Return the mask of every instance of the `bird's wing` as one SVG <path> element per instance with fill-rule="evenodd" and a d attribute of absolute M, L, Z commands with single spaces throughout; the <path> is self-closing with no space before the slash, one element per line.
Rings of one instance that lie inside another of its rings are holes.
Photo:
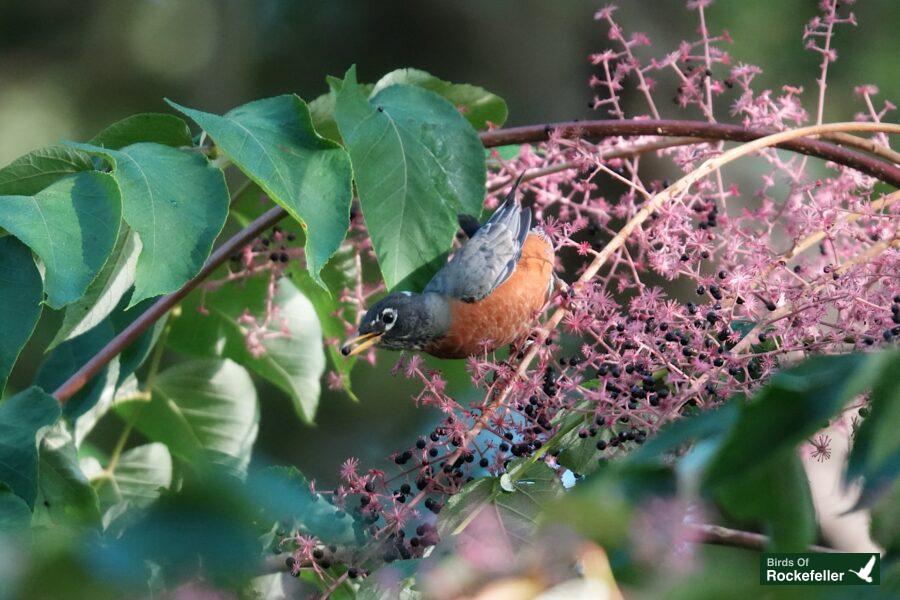
<path fill-rule="evenodd" d="M 475 302 L 487 296 L 511 275 L 519 259 L 531 225 L 531 210 L 521 206 L 516 198 L 517 188 L 521 180 L 521 175 L 505 200 L 486 223 L 480 227 L 468 241 L 457 251 L 453 257 L 430 281 L 424 291 L 438 293 L 468 302 Z"/>
<path fill-rule="evenodd" d="M 866 565 L 861 571 L 860 576 L 866 577 L 870 575 L 875 563 L 876 559 L 875 555 L 872 555 Z"/>

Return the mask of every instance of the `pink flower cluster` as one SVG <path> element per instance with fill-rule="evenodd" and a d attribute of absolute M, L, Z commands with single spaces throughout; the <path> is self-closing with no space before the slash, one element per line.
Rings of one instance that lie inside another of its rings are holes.
<path fill-rule="evenodd" d="M 567 310 L 561 325 L 542 346 L 531 369 L 516 373 L 521 352 L 506 359 L 486 353 L 467 360 L 473 386 L 483 391 L 483 400 L 468 403 L 448 395 L 442 374 L 428 370 L 417 355 L 401 357 L 394 374 L 422 381 L 415 404 L 437 408 L 444 416 L 438 427 L 391 455 L 393 471 L 361 470 L 355 458 L 345 464 L 332 501 L 364 522 L 373 542 L 353 559 L 359 565 L 420 555 L 439 539 L 430 514 L 439 513 L 447 500 L 477 474 L 502 474 L 513 459 L 536 455 L 558 471 L 560 424 L 581 415 L 572 436 L 596 447 L 596 458 L 605 461 L 631 448 L 685 412 L 711 407 L 738 393 L 750 394 L 780 367 L 807 355 L 865 350 L 894 343 L 900 333 L 900 253 L 898 247 L 899 195 L 882 195 L 874 179 L 836 164 L 813 170 L 811 160 L 767 148 L 749 160 L 762 173 L 754 182 L 730 169 L 717 171 L 653 213 L 591 280 L 553 298 L 553 305 Z M 558 272 L 570 282 L 580 275 L 602 247 L 658 192 L 723 150 L 723 143 L 649 137 L 574 139 L 552 132 L 548 142 L 524 147 L 509 161 L 492 152 L 486 208 L 493 208 L 518 173 L 532 174 L 521 187 L 539 222 L 557 248 Z M 817 95 L 812 98 L 800 86 L 784 85 L 777 91 L 755 88 L 759 67 L 734 62 L 724 48 L 731 40 L 727 33 L 711 34 L 706 19 L 710 1 L 688 2 L 699 18 L 699 37 L 660 57 L 651 57 L 646 34 L 626 34 L 610 6 L 595 15 L 608 29 L 611 49 L 591 55 L 593 108 L 615 118 L 661 118 L 654 92 L 665 77 L 678 86 L 673 105 L 687 117 L 715 122 L 724 111 L 747 127 L 773 131 L 809 124 L 811 104 L 820 122 L 828 67 L 836 57 L 832 44 L 834 27 L 856 22 L 836 1 L 826 0 L 803 33 L 808 48 L 824 56 Z M 876 87 L 863 84 L 856 90 L 865 106 L 856 119 L 879 122 L 894 105 L 875 106 Z M 352 238 L 359 260 L 372 260 L 362 223 L 355 219 Z M 380 289 L 359 284 L 342 298 L 359 309 Z M 626 115 L 622 95 L 632 88 L 644 100 L 645 114 Z M 815 437 L 816 458 L 827 459 L 827 437 Z"/>

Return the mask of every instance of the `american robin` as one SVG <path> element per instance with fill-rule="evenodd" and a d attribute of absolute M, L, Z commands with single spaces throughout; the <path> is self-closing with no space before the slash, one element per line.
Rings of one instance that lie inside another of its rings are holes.
<path fill-rule="evenodd" d="M 394 350 L 422 350 L 439 358 L 460 358 L 496 349 L 516 341 L 528 331 L 550 295 L 554 284 L 554 253 L 551 245 L 541 232 L 531 229 L 532 214 L 530 208 L 523 208 L 516 197 L 521 175 L 501 205 L 486 223 L 480 226 L 473 217 L 461 215 L 459 221 L 463 230 L 470 238 L 426 286 L 421 294 L 406 292 L 392 293 L 373 305 L 364 316 L 357 335 L 341 348 L 345 356 L 357 354 L 373 346 Z"/>

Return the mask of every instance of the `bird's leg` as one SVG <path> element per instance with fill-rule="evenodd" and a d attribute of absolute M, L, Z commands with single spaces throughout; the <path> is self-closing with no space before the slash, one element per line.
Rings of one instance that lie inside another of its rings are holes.
<path fill-rule="evenodd" d="M 522 359 L 529 348 L 536 341 L 534 332 L 530 332 L 523 335 L 509 345 L 509 354 L 510 358 L 514 357 L 518 360 Z"/>
<path fill-rule="evenodd" d="M 558 293 L 565 295 L 569 294 L 571 287 L 564 281 L 554 273 L 553 278 L 553 290 Z"/>

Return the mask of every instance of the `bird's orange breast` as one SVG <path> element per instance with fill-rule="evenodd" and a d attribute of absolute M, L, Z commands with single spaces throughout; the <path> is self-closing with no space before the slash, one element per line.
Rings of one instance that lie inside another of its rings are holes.
<path fill-rule="evenodd" d="M 546 302 L 551 290 L 554 257 L 552 246 L 539 235 L 532 233 L 526 238 L 519 261 L 510 277 L 483 299 L 469 304 L 455 299 L 451 301 L 451 326 L 444 336 L 428 345 L 425 349 L 430 354 L 443 358 L 461 358 L 484 351 L 486 342 L 488 350 L 493 350 L 513 342 L 528 331 Z"/>

